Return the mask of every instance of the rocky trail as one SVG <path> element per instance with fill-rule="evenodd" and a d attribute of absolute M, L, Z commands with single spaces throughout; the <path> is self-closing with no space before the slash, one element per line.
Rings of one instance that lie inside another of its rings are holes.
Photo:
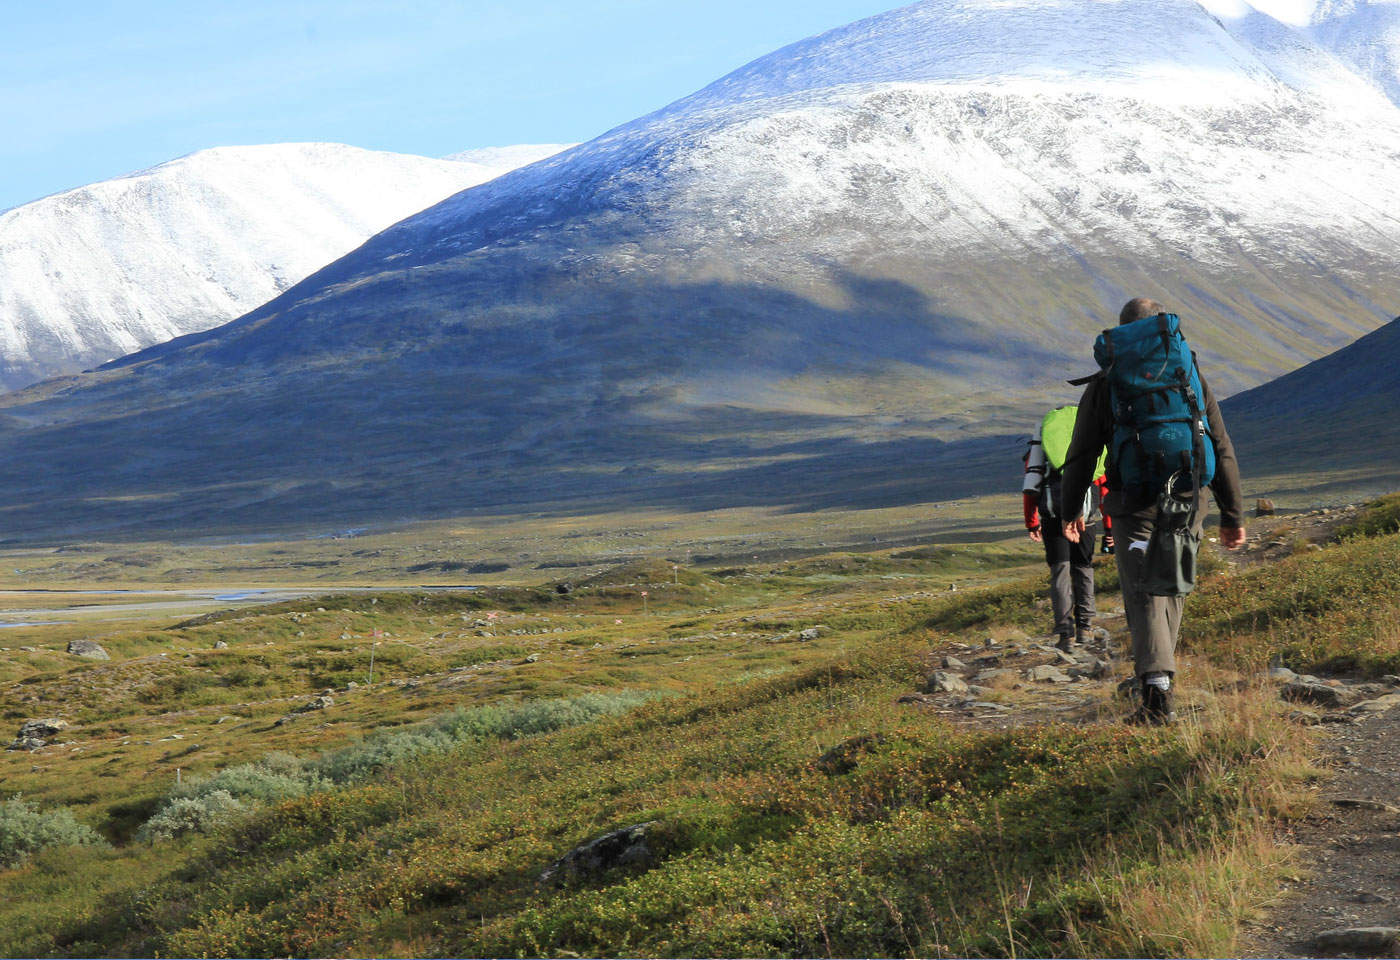
<path fill-rule="evenodd" d="M 1379 683 L 1341 676 L 1300 675 L 1278 666 L 1264 676 L 1239 680 L 1265 684 L 1290 705 L 1289 720 L 1318 730 L 1325 777 L 1305 818 L 1281 826 L 1281 839 L 1297 846 L 1297 866 L 1270 912 L 1244 932 L 1244 957 L 1355 957 L 1400 956 L 1400 750 L 1400 676 L 1386 676 Z M 935 711 L 960 724 L 1002 729 L 1049 720 L 1072 723 L 1121 722 L 1135 701 L 1126 627 L 1121 607 L 1102 598 L 1096 640 L 1065 655 L 1053 647 L 1053 637 L 1032 637 L 1020 632 L 984 637 L 980 646 L 958 642 L 931 655 L 927 684 L 901 698 L 903 704 Z M 1263 520 L 1255 525 L 1248 545 L 1229 559 L 1231 566 L 1248 567 L 1277 560 L 1303 550 L 1319 549 L 1356 510 L 1351 506 Z M 1178 709 L 1186 723 L 1211 695 L 1193 682 L 1191 657 L 1183 657 Z"/>
<path fill-rule="evenodd" d="M 1299 868 L 1272 913 L 1248 933 L 1246 957 L 1400 956 L 1400 759 L 1395 746 L 1400 735 L 1400 713 L 1390 708 L 1382 712 L 1363 701 L 1346 712 L 1351 721 L 1335 725 L 1325 747 L 1330 776 L 1320 789 L 1317 804 L 1309 816 L 1290 827 L 1287 839 L 1299 846 Z M 1400 696 L 1391 694 L 1392 707 Z"/>

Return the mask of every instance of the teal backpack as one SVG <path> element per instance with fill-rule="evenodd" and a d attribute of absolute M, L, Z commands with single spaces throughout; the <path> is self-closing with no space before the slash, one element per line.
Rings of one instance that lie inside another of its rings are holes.
<path fill-rule="evenodd" d="M 1200 489 L 1211 483 L 1215 472 L 1215 453 L 1204 411 L 1204 393 L 1194 355 L 1181 332 L 1178 316 L 1164 313 L 1103 331 L 1095 343 L 1094 353 L 1109 387 L 1114 427 L 1110 456 L 1123 491 L 1144 499 L 1158 496 L 1176 474 L 1176 491 Z"/>

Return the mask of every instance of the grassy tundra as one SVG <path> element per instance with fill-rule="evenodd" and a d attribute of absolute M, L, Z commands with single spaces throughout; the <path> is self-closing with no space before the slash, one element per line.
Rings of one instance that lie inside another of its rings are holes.
<path fill-rule="evenodd" d="M 0 952 L 9 955 L 1059 955 L 1229 954 L 1241 920 L 1271 898 L 1290 854 L 1272 841 L 1274 822 L 1306 809 L 1313 741 L 1258 673 L 1275 656 L 1297 668 L 1395 673 L 1400 654 L 1393 614 L 1400 601 L 1400 538 L 1383 519 L 1394 504 L 1371 511 L 1343 541 L 1229 569 L 1220 559 L 1190 605 L 1183 690 L 1190 718 L 1165 732 L 1124 728 L 1112 678 L 1048 691 L 1010 676 L 992 683 L 986 710 L 911 695 L 947 654 L 972 659 L 989 649 L 1035 651 L 1043 567 L 1029 544 L 900 548 L 702 567 L 642 560 L 575 582 L 573 591 L 505 586 L 466 593 L 380 592 L 318 597 L 181 620 L 133 617 L 99 637 L 113 660 L 79 665 L 60 651 L 77 625 L 25 628 L 0 655 L 6 722 L 57 715 L 74 725 L 41 751 L 0 754 L 5 798 L 22 793 L 26 816 L 73 817 L 54 843 L 29 845 L 0 874 Z M 555 881 L 540 874 L 571 848 L 611 830 L 646 822 L 649 861 Z"/>

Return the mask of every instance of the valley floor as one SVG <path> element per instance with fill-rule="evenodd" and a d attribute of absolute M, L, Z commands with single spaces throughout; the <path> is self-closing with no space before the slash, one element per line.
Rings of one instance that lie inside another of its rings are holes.
<path fill-rule="evenodd" d="M 351 591 L 218 611 L 146 609 L 10 629 L 0 636 L 0 698 L 8 724 L 53 717 L 69 724 L 0 759 L 0 955 L 1210 955 L 1305 949 L 1328 912 L 1268 912 L 1328 888 L 1338 840 L 1317 840 L 1322 815 L 1371 817 L 1383 835 L 1388 812 L 1330 804 L 1352 788 L 1384 802 L 1389 779 L 1355 785 L 1327 779 L 1342 746 L 1368 771 L 1388 769 L 1362 752 L 1393 724 L 1388 676 L 1400 673 L 1400 542 L 1393 500 L 1365 510 L 1298 512 L 1263 522 L 1244 557 L 1211 554 L 1183 636 L 1182 723 L 1163 731 L 1126 728 L 1124 635 L 1111 567 L 1099 567 L 1106 636 L 1069 661 L 1044 644 L 1043 563 L 1024 541 L 953 543 L 699 564 L 640 559 L 535 586 Z M 1301 693 L 1266 674 L 1271 661 L 1318 678 Z M 62 604 L 122 605 L 121 595 L 71 594 Z M 110 659 L 89 662 L 66 650 L 94 638 Z"/>

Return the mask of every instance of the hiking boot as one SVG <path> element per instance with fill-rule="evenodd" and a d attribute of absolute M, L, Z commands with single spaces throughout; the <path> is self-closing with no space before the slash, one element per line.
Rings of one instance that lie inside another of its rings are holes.
<path fill-rule="evenodd" d="M 1154 684 L 1143 684 L 1141 688 L 1142 703 L 1136 712 L 1126 719 L 1129 724 L 1149 726 L 1161 726 L 1173 723 L 1178 718 L 1174 708 L 1174 694 L 1172 690 L 1163 690 Z"/>
<path fill-rule="evenodd" d="M 1096 638 L 1092 629 L 1088 628 L 1081 628 L 1077 633 L 1076 641 L 1079 646 L 1086 647 L 1093 643 Z"/>
<path fill-rule="evenodd" d="M 1072 652 L 1074 645 L 1072 638 L 1068 635 L 1064 635 L 1059 637 L 1056 648 L 1064 653 L 1068 653 Z"/>

